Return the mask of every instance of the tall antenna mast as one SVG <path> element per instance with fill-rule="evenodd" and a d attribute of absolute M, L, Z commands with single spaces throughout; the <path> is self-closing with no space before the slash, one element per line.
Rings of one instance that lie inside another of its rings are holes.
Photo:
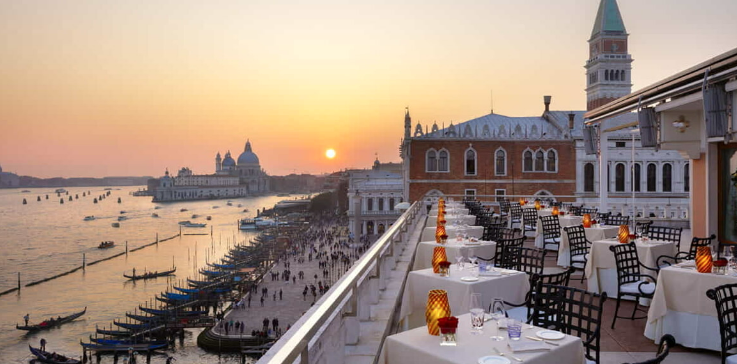
<path fill-rule="evenodd" d="M 491 112 L 491 114 L 494 114 L 493 103 L 493 90 L 491 90 L 490 93 Z"/>

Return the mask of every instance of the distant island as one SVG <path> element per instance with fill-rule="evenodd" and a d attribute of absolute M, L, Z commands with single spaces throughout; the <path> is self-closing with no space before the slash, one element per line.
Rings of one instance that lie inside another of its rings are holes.
<path fill-rule="evenodd" d="M 40 178 L 28 176 L 19 176 L 19 185 L 13 186 L 2 186 L 5 187 L 12 187 L 16 188 L 21 187 L 81 187 L 104 186 L 137 186 L 146 185 L 148 180 L 153 178 L 149 176 L 134 177 L 129 176 L 94 178 L 83 177 L 69 178 L 56 177 L 54 178 Z"/>

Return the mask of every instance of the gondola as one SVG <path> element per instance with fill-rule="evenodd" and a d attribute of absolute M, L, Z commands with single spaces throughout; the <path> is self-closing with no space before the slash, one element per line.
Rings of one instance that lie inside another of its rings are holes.
<path fill-rule="evenodd" d="M 129 344 L 127 345 L 133 344 L 137 344 L 160 345 L 168 345 L 167 341 L 149 341 L 137 339 L 138 340 L 131 340 L 127 339 L 125 340 L 107 339 L 95 338 L 90 335 L 90 341 L 93 343 L 104 345 Z"/>
<path fill-rule="evenodd" d="M 231 274 L 230 272 L 216 271 L 202 269 L 201 268 L 200 273 L 208 277 L 219 277 Z"/>
<path fill-rule="evenodd" d="M 120 330 L 111 330 L 96 328 L 96 332 L 99 334 L 103 335 L 119 337 L 129 337 L 132 333 L 132 332 L 125 330 L 126 331 Z"/>
<path fill-rule="evenodd" d="M 16 323 L 16 329 L 20 330 L 33 331 L 37 331 L 59 326 L 65 323 L 68 323 L 85 314 L 87 307 L 85 307 L 84 310 L 65 317 L 60 317 L 56 319 L 51 318 L 51 319 L 43 321 L 41 323 L 34 325 L 30 325 L 20 326 Z"/>
<path fill-rule="evenodd" d="M 113 344 L 85 343 L 81 342 L 80 343 L 84 348 L 92 350 L 99 352 L 127 352 L 131 349 L 134 351 L 145 351 L 154 350 L 164 348 L 168 345 L 165 343 L 153 343 L 123 344 L 119 343 Z"/>
<path fill-rule="evenodd" d="M 124 322 L 113 321 L 113 322 L 116 326 L 130 330 L 138 331 L 142 330 L 146 330 L 151 328 L 154 327 L 151 323 L 141 324 L 124 323 Z"/>
<path fill-rule="evenodd" d="M 188 311 L 172 309 L 157 309 L 140 306 L 139 305 L 139 309 L 144 312 L 159 316 L 178 316 L 182 317 L 189 316 L 195 316 L 206 315 L 208 311 Z"/>
<path fill-rule="evenodd" d="M 149 316 L 139 315 L 128 313 L 126 313 L 126 316 L 134 320 L 144 322 L 163 321 L 162 317 L 158 316 Z"/>
<path fill-rule="evenodd" d="M 79 360 L 70 358 L 60 354 L 51 353 L 44 351 L 39 348 L 35 348 L 29 345 L 29 349 L 34 356 L 36 356 L 35 360 L 42 363 L 57 364 L 78 364 L 82 362 Z"/>
<path fill-rule="evenodd" d="M 128 275 L 124 273 L 123 276 L 131 280 L 150 279 L 158 277 L 173 275 L 176 270 L 176 267 L 173 267 L 171 270 L 159 272 L 149 272 L 139 275 Z"/>

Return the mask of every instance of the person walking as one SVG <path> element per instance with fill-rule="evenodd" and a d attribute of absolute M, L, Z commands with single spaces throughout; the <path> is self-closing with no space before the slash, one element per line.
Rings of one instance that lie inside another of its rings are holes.
<path fill-rule="evenodd" d="M 264 318 L 263 323 L 263 330 L 265 333 L 268 329 L 269 325 L 269 320 L 268 318 Z"/>
<path fill-rule="evenodd" d="M 261 296 L 260 301 L 261 307 L 264 307 L 264 296 Z"/>
<path fill-rule="evenodd" d="M 274 330 L 275 332 L 278 326 L 278 320 L 276 317 L 272 319 L 272 326 Z"/>
<path fill-rule="evenodd" d="M 279 300 L 283 300 L 283 293 L 281 288 L 279 291 Z"/>

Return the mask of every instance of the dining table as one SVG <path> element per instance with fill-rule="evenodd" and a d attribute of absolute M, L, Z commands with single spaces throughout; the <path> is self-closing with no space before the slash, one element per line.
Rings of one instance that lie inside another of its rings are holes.
<path fill-rule="evenodd" d="M 725 276 L 712 273 L 700 273 L 696 270 L 695 262 L 691 260 L 661 269 L 657 279 L 656 289 L 648 311 L 647 321 L 644 334 L 657 343 L 663 335 L 667 333 L 674 336 L 678 344 L 687 347 L 721 351 L 719 322 L 714 301 L 706 297 L 706 291 L 721 285 L 737 283 L 737 273 L 731 270 Z"/>
<path fill-rule="evenodd" d="M 482 334 L 472 333 L 470 313 L 454 314 L 458 319 L 458 326 L 456 330 L 456 346 L 441 346 L 441 337 L 429 335 L 426 325 L 402 332 L 387 337 L 377 362 L 384 364 L 409 363 L 438 364 L 512 363 L 541 364 L 559 363 L 574 364 L 586 363 L 585 352 L 581 338 L 556 332 L 561 339 L 541 341 L 530 339 L 550 334 L 552 330 L 546 330 L 523 323 L 520 340 L 512 342 L 508 339 L 506 330 L 498 328 L 497 321 L 493 320 L 485 322 Z M 494 341 L 489 336 L 497 334 L 505 338 L 500 341 Z M 517 350 L 512 350 L 512 345 Z"/>
<path fill-rule="evenodd" d="M 468 208 L 460 207 L 452 207 L 446 206 L 445 210 L 446 214 L 446 216 L 449 214 L 454 214 L 467 215 L 469 214 L 469 210 Z M 438 215 L 438 211 L 437 206 L 435 206 L 429 211 L 428 215 Z"/>
<path fill-rule="evenodd" d="M 446 214 L 445 216 L 446 224 L 451 225 L 457 223 L 468 225 L 474 225 L 476 221 L 476 216 L 472 215 L 464 214 Z M 437 215 L 429 215 L 425 226 L 437 226 Z"/>
<path fill-rule="evenodd" d="M 608 297 L 617 298 L 618 286 L 616 264 L 613 252 L 610 251 L 609 247 L 620 243 L 617 238 L 606 239 L 593 241 L 590 250 L 588 261 L 584 270 L 588 285 L 588 291 L 596 293 L 606 292 Z M 670 256 L 674 256 L 677 250 L 675 242 L 648 239 L 646 240 L 637 238 L 635 241 L 639 261 L 646 266 L 651 267 L 656 267 L 656 259 L 663 255 Z M 645 269 L 641 267 L 640 272 L 657 278 L 657 272 L 652 270 Z"/>
<path fill-rule="evenodd" d="M 456 261 L 455 257 L 461 256 L 467 259 L 472 255 L 484 258 L 491 258 L 495 255 L 496 249 L 496 243 L 492 241 L 483 241 L 479 240 L 473 241 L 466 239 L 459 240 L 449 238 L 447 244 L 439 244 L 432 240 L 418 243 L 415 254 L 412 270 L 418 270 L 432 268 L 432 260 L 434 252 L 434 248 L 439 247 L 444 247 L 446 251 L 446 256 L 448 261 L 452 262 Z"/>
<path fill-rule="evenodd" d="M 413 328 L 425 325 L 425 309 L 429 290 L 440 289 L 447 291 L 451 312 L 455 314 L 469 313 L 470 297 L 471 293 L 482 293 L 482 303 L 487 307 L 494 298 L 501 298 L 508 302 L 517 303 L 522 303 L 529 288 L 529 280 L 526 273 L 513 270 L 490 268 L 494 270 L 478 276 L 471 270 L 475 269 L 478 273 L 478 266 L 472 267 L 468 263 L 462 271 L 457 264 L 451 264 L 448 277 L 441 277 L 438 273 L 434 273 L 432 268 L 413 271 L 408 274 L 402 299 L 400 318 L 405 320 L 406 327 Z"/>
<path fill-rule="evenodd" d="M 605 225 L 598 225 L 598 224 L 588 228 L 584 228 L 586 238 L 589 242 L 614 238 L 617 236 L 619 230 L 619 226 Z M 561 227 L 561 243 L 559 244 L 557 265 L 562 266 L 570 266 L 570 245 L 567 232 L 566 234 L 564 227 Z M 570 226 L 578 225 L 579 224 L 569 225 Z"/>
<path fill-rule="evenodd" d="M 466 234 L 470 238 L 480 239 L 483 235 L 484 230 L 483 226 L 475 226 L 455 225 L 447 224 L 445 228 L 448 239 L 452 239 L 456 238 L 460 234 Z M 423 229 L 420 241 L 424 241 L 435 240 L 436 226 L 427 226 Z"/>
<path fill-rule="evenodd" d="M 563 229 L 565 227 L 578 225 L 582 223 L 582 217 L 573 215 L 566 215 L 560 216 L 559 214 L 559 224 L 561 228 L 561 238 L 564 232 Z M 542 249 L 544 240 L 543 227 L 542 222 L 540 218 L 537 219 L 535 234 L 535 239 L 534 243 L 536 247 Z"/>

